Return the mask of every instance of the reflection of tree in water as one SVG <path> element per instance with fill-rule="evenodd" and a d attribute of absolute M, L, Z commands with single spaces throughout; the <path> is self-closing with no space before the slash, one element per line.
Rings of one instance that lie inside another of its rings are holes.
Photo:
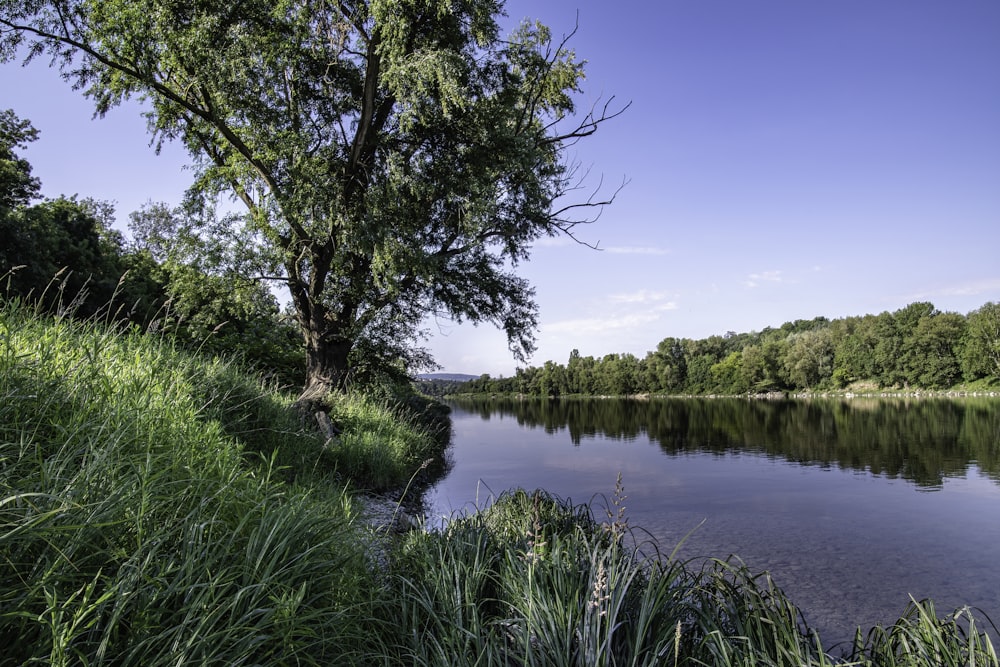
<path fill-rule="evenodd" d="M 509 398 L 463 399 L 456 403 L 488 420 L 495 414 L 515 418 L 522 426 L 545 429 L 549 433 L 567 430 L 574 444 L 598 435 L 611 439 L 632 440 L 644 434 L 671 456 L 688 451 L 723 453 L 751 451 L 806 465 L 834 466 L 908 480 L 926 488 L 940 487 L 945 477 L 964 475 L 971 461 L 994 480 L 1000 480 L 1000 401 L 984 399 L 847 399 L 756 401 L 736 399 L 577 399 L 521 400 Z"/>

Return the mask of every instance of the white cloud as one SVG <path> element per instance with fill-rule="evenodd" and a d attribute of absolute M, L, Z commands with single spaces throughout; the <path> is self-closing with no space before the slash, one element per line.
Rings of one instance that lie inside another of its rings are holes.
<path fill-rule="evenodd" d="M 598 240 L 595 247 L 600 251 L 610 254 L 635 255 L 660 256 L 669 254 L 668 249 L 652 246 L 602 246 Z M 544 237 L 537 240 L 532 244 L 534 248 L 554 248 L 593 244 L 584 240 L 576 240 L 566 235 L 559 235 L 554 237 Z"/>
<path fill-rule="evenodd" d="M 994 292 L 1000 289 L 1000 279 L 993 279 L 962 284 L 944 288 L 930 292 L 925 296 L 976 296 L 988 292 Z"/>
<path fill-rule="evenodd" d="M 607 315 L 569 319 L 545 324 L 541 327 L 543 334 L 555 333 L 562 334 L 600 334 L 633 330 L 659 321 L 663 312 L 675 310 L 679 307 L 676 301 L 669 300 L 670 293 L 641 290 L 635 292 L 610 295 L 605 304 L 596 306 L 600 312 Z"/>
<path fill-rule="evenodd" d="M 929 301 L 942 310 L 952 310 L 963 311 L 978 308 L 987 302 L 995 302 L 1000 301 L 1000 278 L 990 278 L 992 279 L 974 280 L 919 291 L 901 294 L 898 300 L 900 304 L 922 301 Z"/>
<path fill-rule="evenodd" d="M 667 302 L 656 305 L 653 309 L 656 312 L 662 312 L 676 310 L 679 308 L 678 304 L 674 301 Z"/>
<path fill-rule="evenodd" d="M 533 247 L 537 248 L 544 247 L 562 247 L 579 245 L 578 242 L 564 235 L 559 235 L 552 237 L 544 237 L 537 240 L 533 243 Z"/>
<path fill-rule="evenodd" d="M 753 273 L 749 275 L 748 279 L 745 283 L 746 287 L 753 288 L 758 287 L 763 282 L 768 282 L 779 283 L 783 281 L 782 272 L 783 271 L 776 270 Z"/>

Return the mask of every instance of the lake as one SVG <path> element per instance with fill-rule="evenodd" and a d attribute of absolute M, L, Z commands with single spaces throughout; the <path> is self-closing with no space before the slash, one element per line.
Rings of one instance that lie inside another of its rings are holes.
<path fill-rule="evenodd" d="M 755 571 L 767 570 L 820 633 L 825 646 L 852 638 L 855 628 L 891 623 L 902 614 L 910 598 L 932 598 L 940 614 L 968 604 L 1000 621 L 1000 399 L 871 399 L 856 398 L 764 401 L 733 399 L 660 399 L 468 400 L 452 403 L 453 439 L 448 452 L 450 471 L 424 494 L 431 520 L 489 503 L 490 498 L 511 487 L 540 488 L 578 503 L 594 500 L 598 519 L 621 473 L 629 525 L 647 531 L 667 554 L 689 533 L 678 554 L 684 558 L 738 556 Z"/>

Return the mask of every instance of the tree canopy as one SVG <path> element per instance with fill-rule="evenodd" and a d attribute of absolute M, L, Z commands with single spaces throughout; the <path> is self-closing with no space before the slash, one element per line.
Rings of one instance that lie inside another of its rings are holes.
<path fill-rule="evenodd" d="M 487 374 L 471 381 L 440 387 L 441 393 L 530 394 L 539 396 L 661 394 L 750 394 L 786 391 L 891 388 L 946 390 L 964 383 L 993 389 L 1000 380 L 1000 304 L 991 302 L 966 315 L 939 311 L 929 302 L 916 302 L 896 311 L 834 320 L 823 317 L 784 323 L 782 327 L 696 340 L 667 337 L 641 359 L 631 354 L 609 354 L 596 359 L 573 350 L 565 366 L 548 360 L 542 367 L 519 368 L 512 378 L 492 378 Z"/>
<path fill-rule="evenodd" d="M 49 53 L 65 78 L 85 92 L 101 114 L 130 97 L 144 100 L 155 141 L 180 140 L 189 148 L 197 170 L 196 190 L 207 197 L 230 191 L 246 205 L 246 215 L 228 220 L 242 250 L 254 248 L 257 277 L 281 280 L 289 290 L 307 351 L 307 389 L 321 392 L 344 385 L 350 380 L 352 352 L 360 347 L 382 359 L 409 358 L 422 319 L 430 313 L 502 327 L 517 359 L 533 351 L 537 309 L 531 286 L 514 271 L 540 237 L 569 233 L 615 196 L 579 194 L 576 168 L 565 160 L 565 149 L 619 112 L 605 104 L 577 114 L 574 99 L 583 77 L 583 63 L 543 25 L 526 22 L 510 36 L 500 36 L 501 1 L 493 0 L 378 0 L 247 2 L 136 0 L 0 0 L 0 53 L 8 61 L 26 46 L 31 57 Z"/>

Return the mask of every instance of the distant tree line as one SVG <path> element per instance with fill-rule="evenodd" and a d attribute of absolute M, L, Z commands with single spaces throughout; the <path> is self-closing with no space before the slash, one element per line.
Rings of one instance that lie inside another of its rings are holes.
<path fill-rule="evenodd" d="M 169 336 L 183 346 L 213 353 L 238 355 L 281 383 L 302 385 L 305 365 L 302 338 L 293 322 L 281 313 L 276 298 L 259 282 L 249 278 L 224 249 L 198 248 L 206 235 L 199 233 L 209 225 L 219 225 L 213 210 L 193 201 L 174 209 L 152 202 L 130 216 L 131 241 L 111 227 L 115 210 L 110 203 L 75 197 L 41 198 L 41 184 L 18 151 L 37 138 L 37 130 L 8 109 L 0 112 L 0 271 L 0 298 L 28 300 L 44 311 L 79 318 L 96 318 Z M 217 257 L 215 262 L 194 257 Z"/>
<path fill-rule="evenodd" d="M 599 359 L 573 350 L 566 365 L 547 360 L 543 366 L 518 369 L 514 377 L 494 378 L 487 375 L 450 389 L 455 393 L 522 394 L 541 396 L 666 394 L 670 395 L 749 394 L 803 390 L 832 390 L 858 387 L 942 390 L 967 382 L 990 386 L 1000 382 L 1000 304 L 991 302 L 966 315 L 939 311 L 930 302 L 916 302 L 893 312 L 831 320 L 824 317 L 794 321 L 758 332 L 718 335 L 703 339 L 665 338 L 642 359 L 632 354 L 609 354 Z"/>

